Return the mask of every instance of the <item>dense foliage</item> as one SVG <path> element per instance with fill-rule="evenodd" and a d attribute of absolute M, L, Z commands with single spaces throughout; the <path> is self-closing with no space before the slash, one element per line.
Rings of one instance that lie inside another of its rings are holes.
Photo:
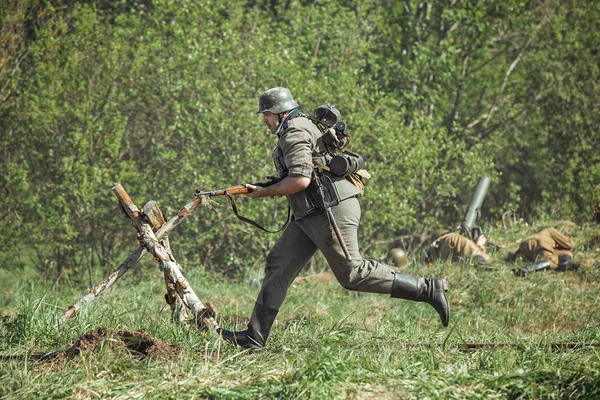
<path fill-rule="evenodd" d="M 261 179 L 274 172 L 269 156 L 275 141 L 255 115 L 257 95 L 270 86 L 288 86 L 306 112 L 327 101 L 338 106 L 352 131 L 352 150 L 361 152 L 373 177 L 362 202 L 364 211 L 361 240 L 376 252 L 380 243 L 434 226 L 455 226 L 479 176 L 488 175 L 494 182 L 486 201 L 486 216 L 548 214 L 583 221 L 590 219 L 592 206 L 600 200 L 599 69 L 598 62 L 600 3 L 581 1 L 370 1 L 253 1 L 179 0 L 63 1 L 45 2 L 27 0 L 4 2 L 0 7 L 0 200 L 4 229 L 1 238 L 3 266 L 33 264 L 49 277 L 79 277 L 82 271 L 99 267 L 105 272 L 113 269 L 135 244 L 131 228 L 115 211 L 116 202 L 109 188 L 120 181 L 139 206 L 154 198 L 168 217 L 192 198 L 195 188 L 218 188 Z M 180 227 L 173 244 L 180 258 L 227 274 L 259 264 L 276 236 L 257 234 L 234 218 L 224 200 L 214 213 L 206 208 Z M 272 226 L 283 223 L 286 203 L 238 199 L 244 215 Z"/>

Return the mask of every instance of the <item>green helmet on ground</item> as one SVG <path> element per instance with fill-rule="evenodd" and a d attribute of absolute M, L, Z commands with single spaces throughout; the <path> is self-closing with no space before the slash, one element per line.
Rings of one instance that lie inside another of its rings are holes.
<path fill-rule="evenodd" d="M 399 248 L 393 248 L 388 252 L 391 257 L 394 265 L 398 267 L 403 267 L 408 265 L 408 257 L 406 253 L 403 249 Z"/>
<path fill-rule="evenodd" d="M 289 90 L 283 87 L 276 87 L 267 90 L 260 95 L 259 100 L 259 108 L 258 113 L 270 112 L 274 114 L 280 114 L 298 107 L 297 103 L 293 98 Z"/>

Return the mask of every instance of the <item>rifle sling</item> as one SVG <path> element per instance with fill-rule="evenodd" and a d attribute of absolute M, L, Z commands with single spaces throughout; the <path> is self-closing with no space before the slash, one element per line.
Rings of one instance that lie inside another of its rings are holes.
<path fill-rule="evenodd" d="M 282 227 L 277 230 L 273 231 L 267 229 L 262 226 L 256 222 L 245 217 L 244 217 L 239 214 L 232 195 L 225 190 L 225 195 L 227 195 L 231 201 L 232 209 L 237 218 L 242 221 L 250 224 L 268 233 L 277 233 L 284 229 L 287 225 L 290 220 L 291 211 L 288 205 L 288 214 L 285 222 Z"/>

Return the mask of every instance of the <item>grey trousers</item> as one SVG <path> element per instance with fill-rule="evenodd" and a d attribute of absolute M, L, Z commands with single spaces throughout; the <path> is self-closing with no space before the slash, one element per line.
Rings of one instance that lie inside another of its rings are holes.
<path fill-rule="evenodd" d="M 336 278 L 344 288 L 351 290 L 376 293 L 390 294 L 395 272 L 388 266 L 373 260 L 363 259 L 359 253 L 357 233 L 361 216 L 361 210 L 357 198 L 348 198 L 331 209 L 353 260 L 347 259 L 324 213 L 311 214 L 298 221 L 292 220 L 267 256 L 265 276 L 257 301 L 262 306 L 273 309 L 279 309 L 285 298 L 289 287 L 298 274 L 319 249 L 322 252 Z"/>

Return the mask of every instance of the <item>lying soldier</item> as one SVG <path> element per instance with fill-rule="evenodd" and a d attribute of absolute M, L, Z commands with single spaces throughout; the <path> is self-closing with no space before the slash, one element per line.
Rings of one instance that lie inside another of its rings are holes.
<path fill-rule="evenodd" d="M 430 246 L 427 252 L 427 261 L 431 262 L 436 260 L 456 262 L 462 259 L 470 258 L 474 265 L 490 270 L 495 269 L 489 265 L 490 257 L 485 250 L 485 245 L 487 241 L 485 234 L 479 229 L 474 229 L 473 237 L 474 241 L 456 232 L 446 232 L 437 237 Z"/>
<path fill-rule="evenodd" d="M 558 271 L 566 271 L 576 269 L 577 265 L 573 264 L 573 255 L 574 243 L 572 239 L 553 228 L 548 228 L 524 239 L 520 244 L 519 249 L 509 257 L 514 261 L 518 256 L 533 263 L 520 268 L 514 269 L 513 272 L 516 276 L 526 276 L 530 272 L 553 268 Z"/>

